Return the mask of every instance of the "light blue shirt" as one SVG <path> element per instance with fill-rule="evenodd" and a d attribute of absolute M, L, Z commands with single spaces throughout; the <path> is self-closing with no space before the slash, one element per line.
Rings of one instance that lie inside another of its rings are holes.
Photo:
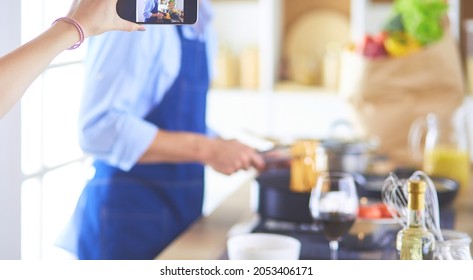
<path fill-rule="evenodd" d="M 181 51 L 179 35 L 175 26 L 165 25 L 146 25 L 146 32 L 128 32 L 114 31 L 90 39 L 89 50 L 86 60 L 86 77 L 79 118 L 79 143 L 84 152 L 91 155 L 95 158 L 106 161 L 111 165 L 126 171 L 132 168 L 150 145 L 158 132 L 160 128 L 143 119 L 151 110 L 160 103 L 164 95 L 174 82 L 179 72 L 181 63 Z M 198 23 L 191 26 L 183 26 L 183 33 L 186 38 L 205 40 L 207 44 L 208 65 L 213 65 L 212 57 L 216 50 L 214 32 L 210 25 L 212 12 L 207 0 L 201 0 Z"/>
<path fill-rule="evenodd" d="M 144 9 L 144 13 L 143 14 L 145 19 L 149 19 L 150 18 L 152 14 L 151 11 L 156 7 L 154 6 L 158 5 L 157 0 L 146 0 L 145 3 Z"/>

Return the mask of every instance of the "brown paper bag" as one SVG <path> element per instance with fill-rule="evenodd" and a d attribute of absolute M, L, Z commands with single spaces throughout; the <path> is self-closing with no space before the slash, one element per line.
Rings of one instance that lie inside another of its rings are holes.
<path fill-rule="evenodd" d="M 362 136 L 369 137 L 378 136 L 380 143 L 379 152 L 388 155 L 397 165 L 412 164 L 408 150 L 408 135 L 411 124 L 417 118 L 431 112 L 435 113 L 442 118 L 449 118 L 455 109 L 463 102 L 464 94 L 464 83 L 458 47 L 451 35 L 446 32 L 442 40 L 425 48 L 418 52 L 407 56 L 398 58 L 366 59 L 359 54 L 346 52 L 342 56 L 340 84 L 340 93 L 344 100 L 347 101 L 351 110 L 352 121 Z"/>

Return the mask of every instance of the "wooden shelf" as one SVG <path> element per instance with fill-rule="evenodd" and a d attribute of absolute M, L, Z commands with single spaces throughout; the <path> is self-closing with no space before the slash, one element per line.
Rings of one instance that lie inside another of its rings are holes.
<path fill-rule="evenodd" d="M 338 91 L 332 90 L 318 86 L 310 86 L 290 81 L 282 81 L 275 84 L 274 91 L 276 93 L 282 93 L 280 92 L 289 93 L 293 92 L 310 93 L 324 94 L 337 95 Z"/>

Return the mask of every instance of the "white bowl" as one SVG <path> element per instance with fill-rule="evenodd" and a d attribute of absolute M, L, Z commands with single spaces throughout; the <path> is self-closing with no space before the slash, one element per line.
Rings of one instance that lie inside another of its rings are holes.
<path fill-rule="evenodd" d="M 230 237 L 227 242 L 227 246 L 228 258 L 231 260 L 299 260 L 301 245 L 300 241 L 292 237 L 278 234 L 262 233 L 249 233 L 247 234 L 241 234 Z"/>

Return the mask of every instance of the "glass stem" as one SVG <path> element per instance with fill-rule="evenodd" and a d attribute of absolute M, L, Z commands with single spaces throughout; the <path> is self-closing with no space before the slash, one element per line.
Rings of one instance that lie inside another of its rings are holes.
<path fill-rule="evenodd" d="M 331 260 L 338 260 L 338 254 L 339 244 L 338 240 L 331 240 L 329 243 L 330 249 L 331 253 L 330 251 Z"/>

